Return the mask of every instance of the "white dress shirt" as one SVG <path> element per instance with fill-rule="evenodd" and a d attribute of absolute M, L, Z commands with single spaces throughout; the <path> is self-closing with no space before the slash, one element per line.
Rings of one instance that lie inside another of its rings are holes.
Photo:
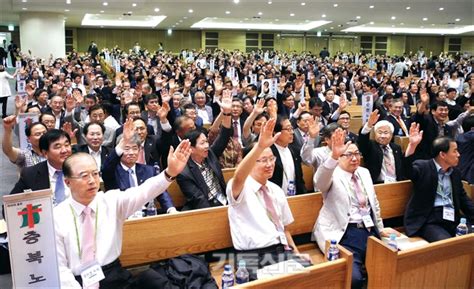
<path fill-rule="evenodd" d="M 97 152 L 93 150 L 88 146 L 89 154 L 93 157 L 97 164 L 98 168 L 102 167 L 101 166 L 101 150 L 103 149 L 99 148 L 99 150 Z"/>
<path fill-rule="evenodd" d="M 263 248 L 281 243 L 279 237 L 279 233 L 274 224 L 270 219 L 265 208 L 263 197 L 259 191 L 262 185 L 250 176 L 248 176 L 243 187 L 242 191 L 237 199 L 233 199 L 232 188 L 233 178 L 228 182 L 226 191 L 229 202 L 228 214 L 233 245 L 236 250 L 249 250 Z M 285 195 L 282 189 L 274 183 L 267 181 L 266 185 L 270 193 L 274 206 L 283 226 L 291 224 L 294 220 Z"/>
<path fill-rule="evenodd" d="M 276 144 L 275 144 L 280 156 L 283 168 L 283 179 L 281 188 L 286 195 L 288 191 L 288 185 L 289 181 L 291 181 L 295 182 L 295 169 L 293 157 L 289 148 L 287 147 L 283 147 Z"/>
<path fill-rule="evenodd" d="M 47 162 L 50 187 L 53 193 L 53 198 L 55 198 L 54 194 L 56 187 L 57 179 L 57 175 L 54 173 L 58 170 L 51 166 L 49 162 Z M 63 183 L 65 190 L 64 192 L 65 194 L 66 199 L 70 197 L 71 193 L 69 188 L 64 182 L 64 175 L 63 177 Z"/>
<path fill-rule="evenodd" d="M 166 179 L 163 172 L 157 176 L 151 178 L 144 182 L 141 186 L 127 189 L 126 191 L 112 190 L 105 193 L 100 191 L 89 205 L 93 212 L 92 218 L 97 218 L 96 241 L 96 260 L 101 266 L 108 265 L 119 257 L 121 253 L 122 244 L 123 224 L 128 217 L 142 207 L 148 200 L 153 199 L 166 190 L 170 183 Z M 61 288 L 75 288 L 80 289 L 81 287 L 74 277 L 81 274 L 79 270 L 81 263 L 77 244 L 77 240 L 82 240 L 82 228 L 83 222 L 81 214 L 85 206 L 77 202 L 73 198 L 69 198 L 54 209 L 54 217 L 59 270 L 60 274 Z M 77 219 L 77 235 L 73 219 Z"/>
<path fill-rule="evenodd" d="M 128 170 L 131 169 L 132 169 L 133 173 L 132 172 L 132 177 L 134 180 L 136 186 L 138 186 L 138 182 L 136 174 L 136 165 L 134 165 L 130 168 L 126 166 L 121 162 L 120 163 L 121 167 L 128 173 Z M 123 152 L 120 153 L 123 154 Z"/>

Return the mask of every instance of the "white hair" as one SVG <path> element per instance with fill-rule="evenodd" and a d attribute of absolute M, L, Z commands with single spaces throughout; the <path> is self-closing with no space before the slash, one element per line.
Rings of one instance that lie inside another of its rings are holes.
<path fill-rule="evenodd" d="M 386 120 L 382 120 L 378 122 L 377 122 L 374 127 L 374 130 L 377 130 L 382 127 L 389 127 L 390 130 L 393 135 L 394 132 L 394 128 L 393 124 Z"/>

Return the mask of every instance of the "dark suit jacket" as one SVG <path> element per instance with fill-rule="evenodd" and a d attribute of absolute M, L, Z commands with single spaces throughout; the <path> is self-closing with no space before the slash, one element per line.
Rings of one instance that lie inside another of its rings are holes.
<path fill-rule="evenodd" d="M 88 145 L 86 144 L 82 145 L 74 145 L 72 148 L 72 153 L 81 152 L 89 153 Z M 101 166 L 104 164 L 105 160 L 108 156 L 110 152 L 108 147 L 102 146 L 101 147 Z"/>
<path fill-rule="evenodd" d="M 365 134 L 359 133 L 358 142 L 359 149 L 362 154 L 364 158 L 364 165 L 369 171 L 371 175 L 373 183 L 381 183 L 376 181 L 380 174 L 382 168 L 383 158 L 383 151 L 379 144 L 376 141 L 368 139 L 370 134 Z M 392 142 L 389 145 L 393 152 L 395 162 L 395 166 L 397 181 L 400 181 L 406 179 L 403 170 L 403 160 L 402 151 L 399 145 Z"/>
<path fill-rule="evenodd" d="M 197 164 L 190 158 L 185 168 L 177 177 L 177 182 L 186 198 L 186 203 L 183 208 L 183 210 L 190 210 L 210 207 L 211 205 L 208 199 L 209 189 L 201 173 L 201 171 Z M 233 130 L 232 128 L 226 128 L 222 127 L 217 138 L 212 145 L 209 150 L 208 156 L 205 160 L 218 179 L 219 180 L 220 190 L 225 196 L 226 193 L 226 185 L 223 177 L 222 170 L 220 165 L 219 158 L 223 153 L 232 134 Z"/>
<path fill-rule="evenodd" d="M 425 223 L 432 210 L 433 210 L 438 182 L 438 174 L 432 158 L 427 160 L 418 160 L 413 162 L 412 166 L 407 165 L 406 168 L 408 174 L 413 183 L 413 193 L 407 205 L 404 220 L 405 229 L 408 236 L 414 236 Z M 458 223 L 461 216 L 460 211 L 470 220 L 471 225 L 474 221 L 474 203 L 466 194 L 463 188 L 461 179 L 461 175 L 458 169 L 454 168 L 450 177 L 452 186 L 453 201 L 455 212 L 455 223 Z"/>
<path fill-rule="evenodd" d="M 328 119 L 329 115 L 331 115 L 338 109 L 339 105 L 333 102 L 332 103 L 331 105 L 332 109 L 330 107 L 328 102 L 326 101 L 323 102 L 322 111 L 322 116 Z"/>
<path fill-rule="evenodd" d="M 290 145 L 289 147 L 290 151 L 293 157 L 294 162 L 295 176 L 295 182 L 296 194 L 305 194 L 306 192 L 301 165 L 301 158 L 300 153 L 295 151 Z M 281 187 L 283 184 L 283 177 L 284 173 L 282 160 L 278 150 L 274 144 L 271 147 L 273 154 L 276 158 L 274 170 L 273 175 L 269 180 Z"/>
<path fill-rule="evenodd" d="M 414 154 L 414 159 L 428 159 L 432 157 L 431 153 L 432 143 L 438 135 L 438 126 L 431 113 L 421 115 L 423 114 L 416 113 L 413 118 L 413 121 L 420 124 L 420 131 L 423 130 L 423 137 L 420 143 L 417 147 Z M 447 136 L 453 137 L 454 132 L 451 128 L 444 124 L 444 135 Z"/>
<path fill-rule="evenodd" d="M 104 182 L 105 191 L 115 189 L 119 189 L 123 191 L 130 188 L 130 184 L 129 179 L 128 172 L 124 170 L 120 163 L 120 157 L 116 154 L 115 149 L 110 152 L 108 157 L 105 161 L 101 169 L 102 173 L 102 178 Z M 135 166 L 138 185 L 142 184 L 146 180 L 156 175 L 156 171 L 153 166 L 138 164 L 137 162 L 136 167 Z M 169 208 L 174 206 L 171 198 L 167 191 L 164 191 L 157 199 L 160 203 L 161 207 L 165 211 Z"/>
<path fill-rule="evenodd" d="M 23 193 L 23 191 L 29 189 L 33 191 L 38 190 L 46 189 L 50 188 L 49 176 L 47 162 L 46 160 L 35 165 L 30 167 L 26 167 L 21 170 L 20 177 L 18 181 L 13 188 L 10 193 L 11 194 Z"/>
<path fill-rule="evenodd" d="M 154 130 L 153 126 L 149 125 L 148 124 L 148 112 L 146 111 L 142 111 L 141 116 L 145 121 L 146 125 L 147 123 L 147 127 L 150 126 L 151 126 L 153 133 L 151 133 L 157 137 L 157 138 L 161 138 L 162 134 L 162 129 L 160 119 L 157 117 L 155 120 L 155 121 L 157 124 L 157 131 L 154 131 Z M 149 127 L 148 130 L 150 129 Z"/>
<path fill-rule="evenodd" d="M 394 116 L 389 114 L 385 118 L 385 120 L 389 121 L 394 127 L 394 136 L 406 136 L 403 130 L 398 122 Z M 403 119 L 403 117 L 401 117 L 402 120 L 405 124 L 407 130 L 409 130 L 410 126 L 409 122 Z"/>

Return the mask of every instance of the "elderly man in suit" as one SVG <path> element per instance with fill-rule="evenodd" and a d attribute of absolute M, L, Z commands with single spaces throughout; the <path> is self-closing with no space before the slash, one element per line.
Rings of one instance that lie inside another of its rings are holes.
<path fill-rule="evenodd" d="M 401 136 L 408 136 L 408 132 L 409 124 L 404 118 L 402 114 L 404 104 L 402 99 L 401 98 L 397 98 L 392 101 L 390 108 L 390 113 L 384 119 L 388 121 L 393 125 L 394 129 L 394 135 Z"/>
<path fill-rule="evenodd" d="M 202 91 L 197 91 L 194 96 L 194 100 L 196 105 L 197 114 L 203 121 L 203 125 L 211 125 L 213 122 L 213 115 L 211 106 L 207 105 L 206 104 L 206 96 L 204 92 Z"/>
<path fill-rule="evenodd" d="M 373 183 L 389 183 L 399 181 L 405 179 L 402 167 L 402 159 L 403 161 L 401 147 L 391 141 L 394 133 L 394 128 L 392 124 L 385 120 L 378 121 L 379 117 L 378 110 L 376 110 L 371 113 L 367 122 L 361 130 L 358 140 L 359 148 L 364 158 L 365 167 L 369 170 Z M 373 127 L 375 134 L 375 140 L 370 140 L 369 135 Z"/>
<path fill-rule="evenodd" d="M 114 189 L 118 189 L 124 191 L 129 188 L 139 186 L 148 179 L 155 176 L 159 173 L 153 166 L 137 163 L 139 157 L 141 144 L 142 142 L 136 131 L 136 127 L 133 127 L 134 121 L 128 119 L 124 126 L 124 130 L 133 128 L 134 132 L 124 131 L 124 136 L 114 150 L 112 150 L 109 156 L 105 161 L 101 169 L 104 186 L 106 191 Z M 157 198 L 160 203 L 162 209 L 168 213 L 175 212 L 176 210 L 170 197 L 167 191 L 165 191 Z M 133 123 L 127 126 L 127 122 Z M 133 137 L 126 137 L 129 135 Z"/>
<path fill-rule="evenodd" d="M 217 206 L 226 205 L 227 201 L 225 193 L 225 184 L 219 159 L 226 147 L 233 133 L 231 125 L 231 121 L 232 99 L 230 95 L 222 96 L 221 113 L 217 118 L 222 120 L 222 124 L 217 138 L 210 148 L 206 134 L 200 129 L 190 131 L 185 134 L 184 139 L 190 140 L 192 153 L 185 168 L 177 178 L 177 182 L 186 198 L 186 203 L 182 210 L 190 210 Z"/>
<path fill-rule="evenodd" d="M 335 240 L 353 253 L 352 288 L 362 288 L 363 282 L 362 265 L 365 260 L 365 256 L 368 236 L 387 236 L 391 233 L 398 233 L 392 229 L 384 228 L 381 216 L 380 208 L 370 175 L 367 169 L 360 167 L 360 152 L 357 146 L 349 142 L 345 144 L 345 132 L 339 127 L 331 136 L 332 147 L 331 154 L 318 169 L 314 177 L 314 183 L 321 190 L 324 202 L 313 230 L 313 236 L 319 247 L 324 252 L 327 240 Z"/>
<path fill-rule="evenodd" d="M 446 136 L 436 138 L 433 142 L 432 158 L 427 160 L 415 160 L 412 165 L 408 165 L 406 169 L 410 178 L 413 183 L 413 193 L 408 203 L 404 217 L 406 232 L 408 236 L 420 236 L 429 242 L 433 242 L 449 238 L 455 236 L 456 227 L 459 223 L 462 212 L 470 224 L 474 224 L 474 202 L 469 198 L 464 190 L 460 171 L 457 167 L 459 160 L 458 146 L 455 140 Z M 421 140 L 424 133 L 418 133 L 417 139 L 410 142 L 405 154 L 409 156 L 413 154 L 417 145 Z"/>

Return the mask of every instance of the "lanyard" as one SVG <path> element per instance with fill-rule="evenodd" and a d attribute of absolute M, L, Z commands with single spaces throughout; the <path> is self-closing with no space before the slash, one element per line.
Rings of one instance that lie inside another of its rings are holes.
<path fill-rule="evenodd" d="M 77 218 L 76 218 L 74 210 L 71 204 L 69 204 L 73 217 L 75 229 L 76 237 L 76 241 L 79 255 L 79 259 L 81 259 L 82 255 L 80 244 L 79 237 L 77 222 Z M 98 214 L 98 204 L 96 205 L 95 216 L 95 225 L 94 240 L 96 241 L 97 232 Z"/>
<path fill-rule="evenodd" d="M 445 204 L 447 203 L 447 206 L 453 207 L 452 194 L 452 186 L 449 186 L 449 184 L 446 188 L 444 185 L 444 178 L 446 177 L 450 178 L 451 177 L 445 174 L 438 174 L 438 184 L 436 193 L 440 196 Z M 450 179 L 448 179 L 448 182 L 450 182 Z"/>

